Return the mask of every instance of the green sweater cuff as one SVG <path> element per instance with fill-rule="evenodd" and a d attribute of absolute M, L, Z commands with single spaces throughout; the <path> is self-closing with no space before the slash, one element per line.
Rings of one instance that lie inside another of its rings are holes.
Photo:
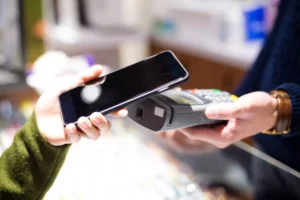
<path fill-rule="evenodd" d="M 35 200 L 42 199 L 52 185 L 62 166 L 70 146 L 68 145 L 57 147 L 50 145 L 42 136 L 37 125 L 35 113 L 33 114 L 18 133 L 16 135 L 12 144 L 3 154 L 0 159 L 0 199 L 10 199 Z"/>

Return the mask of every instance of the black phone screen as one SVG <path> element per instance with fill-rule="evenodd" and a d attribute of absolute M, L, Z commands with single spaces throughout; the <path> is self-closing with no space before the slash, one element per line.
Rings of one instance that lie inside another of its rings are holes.
<path fill-rule="evenodd" d="M 94 111 L 103 112 L 108 111 L 117 105 L 121 104 L 144 95 L 173 81 L 179 80 L 181 78 L 187 78 L 188 74 L 185 70 L 170 52 L 164 52 L 151 58 L 142 61 L 112 73 L 104 77 L 100 77 L 88 83 L 84 86 L 78 87 L 65 93 L 60 96 L 60 101 L 63 113 L 64 119 L 66 123 L 71 123 L 78 120 L 79 117 L 91 115 Z"/>

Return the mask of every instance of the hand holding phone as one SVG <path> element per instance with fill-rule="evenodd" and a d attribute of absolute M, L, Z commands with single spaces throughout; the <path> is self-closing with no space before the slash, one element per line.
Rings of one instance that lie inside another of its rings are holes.
<path fill-rule="evenodd" d="M 97 78 L 83 85 L 68 91 L 60 95 L 59 98 L 62 114 L 65 124 L 76 123 L 81 116 L 88 117 L 94 112 L 99 112 L 104 115 L 123 108 L 132 103 L 146 98 L 150 96 L 174 87 L 187 80 L 189 75 L 185 68 L 180 63 L 173 53 L 169 51 L 166 51 L 161 53 L 127 67 L 124 68 L 102 77 Z"/>
<path fill-rule="evenodd" d="M 62 117 L 58 99 L 59 95 L 70 88 L 73 88 L 82 85 L 87 82 L 96 78 L 101 74 L 102 70 L 102 66 L 93 66 L 84 73 L 73 79 L 72 81 L 68 81 L 58 89 L 52 90 L 45 93 L 39 98 L 36 104 L 35 109 L 35 117 L 38 128 L 40 131 L 40 133 L 46 141 L 50 144 L 55 146 L 59 146 L 72 143 L 77 143 L 83 137 L 93 140 L 97 139 L 100 135 L 110 130 L 110 124 L 108 120 L 99 113 L 96 112 L 91 115 L 89 119 L 85 117 L 81 117 L 78 121 L 78 127 L 81 129 L 77 129 L 74 124 L 68 124 L 66 127 Z M 126 110 L 120 110 L 111 114 L 116 117 L 124 117 L 128 114 Z M 32 121 L 32 117 L 29 121 Z"/>

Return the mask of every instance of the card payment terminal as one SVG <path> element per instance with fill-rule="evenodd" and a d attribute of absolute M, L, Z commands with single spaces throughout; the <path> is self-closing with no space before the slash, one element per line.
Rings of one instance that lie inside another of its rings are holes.
<path fill-rule="evenodd" d="M 170 90 L 160 94 L 158 94 L 145 100 L 138 102 L 127 107 L 129 118 L 142 126 L 151 130 L 157 132 L 199 125 L 211 125 L 221 123 L 221 121 L 208 119 L 205 115 L 206 108 L 210 105 L 224 102 L 231 103 L 235 101 L 238 98 L 226 92 L 214 89 L 204 89 L 202 90 Z"/>

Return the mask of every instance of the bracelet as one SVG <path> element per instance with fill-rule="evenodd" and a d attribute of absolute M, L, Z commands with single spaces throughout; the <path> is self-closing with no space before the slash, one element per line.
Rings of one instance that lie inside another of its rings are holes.
<path fill-rule="evenodd" d="M 270 91 L 270 95 L 275 98 L 276 98 L 277 102 L 277 111 L 278 113 L 275 126 L 269 130 L 265 131 L 264 131 L 261 133 L 275 135 L 283 134 L 287 134 L 290 132 L 291 116 L 292 111 L 291 110 L 291 103 L 289 95 L 286 92 L 278 90 L 275 90 L 271 92 Z"/>

